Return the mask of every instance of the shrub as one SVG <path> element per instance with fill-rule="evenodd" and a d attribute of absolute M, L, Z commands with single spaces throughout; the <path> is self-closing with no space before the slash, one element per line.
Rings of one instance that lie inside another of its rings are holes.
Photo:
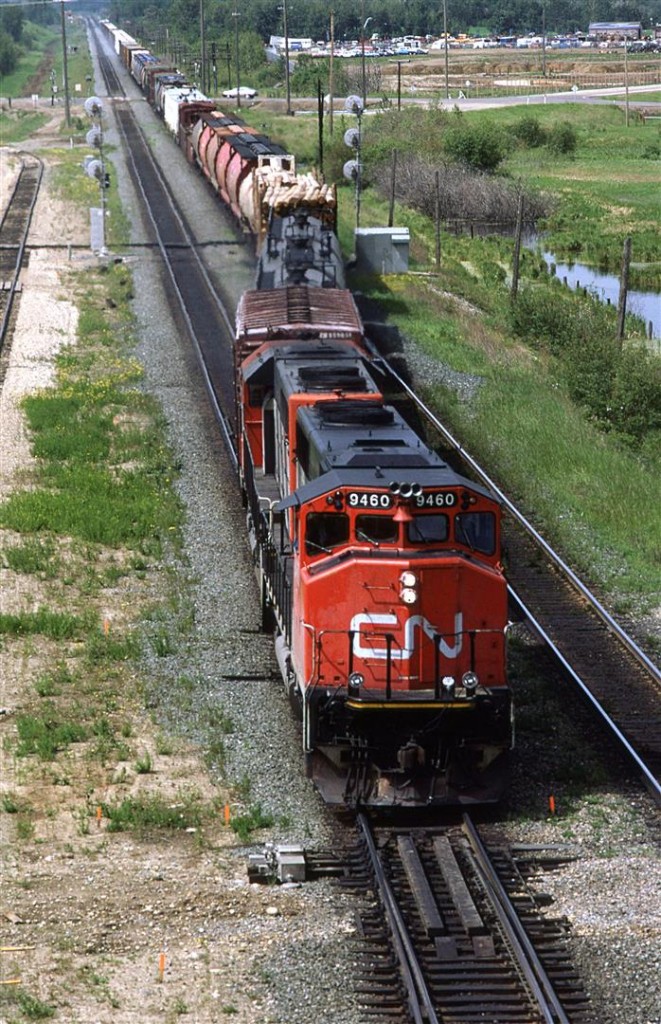
<path fill-rule="evenodd" d="M 613 336 L 588 332 L 575 335 L 564 352 L 563 371 L 570 395 L 575 402 L 587 409 L 590 414 L 605 423 L 608 419 L 612 394 L 619 358 L 619 345 Z"/>
<path fill-rule="evenodd" d="M 514 224 L 517 216 L 518 190 L 516 184 L 499 177 L 453 165 L 439 167 L 437 163 L 400 151 L 397 167 L 396 196 L 398 201 L 415 209 L 432 219 L 435 214 L 436 193 L 435 176 L 439 173 L 440 199 L 440 215 L 443 220 L 452 222 Z M 550 206 L 545 198 L 530 191 L 524 196 L 527 221 L 533 221 L 550 213 Z M 374 170 L 374 181 L 377 188 L 384 196 L 389 195 L 391 186 L 391 166 L 389 158 Z"/>
<path fill-rule="evenodd" d="M 650 433 L 661 430 L 661 360 L 642 347 L 631 347 L 625 349 L 621 356 L 613 382 L 611 406 L 609 418 L 615 429 L 628 440 L 637 446 Z"/>
<path fill-rule="evenodd" d="M 507 144 L 505 135 L 497 125 L 482 123 L 468 125 L 459 120 L 448 129 L 443 140 L 446 153 L 452 158 L 475 170 L 486 171 L 494 171 L 507 154 Z"/>
<path fill-rule="evenodd" d="M 572 155 L 575 151 L 577 147 L 577 137 L 574 127 L 568 122 L 562 122 L 553 125 L 548 134 L 547 145 L 550 151 L 555 155 Z"/>
<path fill-rule="evenodd" d="M 510 312 L 511 325 L 517 335 L 540 342 L 555 355 L 562 355 L 569 346 L 577 346 L 577 358 L 581 356 L 580 345 L 589 344 L 590 338 L 615 336 L 615 320 L 614 311 L 603 305 L 596 299 L 589 300 L 555 283 L 549 286 L 532 287 L 520 291 L 517 300 Z"/>
<path fill-rule="evenodd" d="M 518 139 L 521 144 L 527 148 L 535 148 L 543 145 L 547 139 L 546 133 L 544 129 L 541 125 L 537 117 L 530 115 L 524 115 L 519 121 L 515 123 L 512 129 L 513 135 Z"/>

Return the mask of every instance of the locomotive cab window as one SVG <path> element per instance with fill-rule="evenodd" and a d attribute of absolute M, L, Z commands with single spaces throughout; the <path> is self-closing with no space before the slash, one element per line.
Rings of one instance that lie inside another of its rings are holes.
<path fill-rule="evenodd" d="M 417 515 L 413 520 L 407 524 L 407 541 L 412 544 L 432 544 L 446 541 L 448 537 L 448 517 L 444 514 Z"/>
<path fill-rule="evenodd" d="M 346 514 L 334 512 L 335 513 L 308 513 L 305 522 L 305 545 L 306 553 L 313 556 L 324 553 L 330 553 L 332 549 L 347 542 L 349 538 L 349 518 Z"/>
<path fill-rule="evenodd" d="M 455 540 L 473 550 L 490 556 L 495 553 L 495 515 L 490 512 L 472 512 L 470 513 L 460 513 L 455 516 Z"/>
<path fill-rule="evenodd" d="M 391 516 L 379 515 L 357 515 L 355 526 L 355 535 L 357 540 L 366 541 L 377 546 L 383 543 L 395 543 L 398 538 L 398 525 Z"/>

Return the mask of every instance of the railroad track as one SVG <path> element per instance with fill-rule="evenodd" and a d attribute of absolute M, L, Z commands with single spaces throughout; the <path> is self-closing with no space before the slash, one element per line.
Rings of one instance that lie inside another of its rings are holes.
<path fill-rule="evenodd" d="M 394 380 L 418 414 L 429 422 L 455 457 L 461 462 L 463 471 L 471 473 L 497 495 L 507 510 L 505 532 L 508 561 L 507 573 L 512 613 L 526 621 L 592 707 L 603 726 L 624 752 L 657 803 L 661 804 L 661 671 L 639 645 L 606 610 L 598 599 L 500 489 L 389 363 L 382 361 L 384 374 Z"/>
<path fill-rule="evenodd" d="M 391 1022 L 422 1024 L 517 1024 L 594 1024 L 589 1001 L 567 951 L 565 923 L 544 917 L 508 847 L 487 848 L 470 818 L 465 815 L 461 825 L 418 829 L 374 828 L 365 816 L 357 816 L 361 839 L 349 859 L 349 875 L 342 883 L 378 900 L 361 918 L 362 933 L 358 941 L 358 991 L 367 1019 L 376 1024 Z"/>
<path fill-rule="evenodd" d="M 154 244 L 160 252 L 168 281 L 167 292 L 174 317 L 188 334 L 193 345 L 214 413 L 224 435 L 231 458 L 236 466 L 233 417 L 234 409 L 234 394 L 231 375 L 233 322 L 201 258 L 186 217 L 180 209 L 128 102 L 124 88 L 111 60 L 107 56 L 94 28 L 100 68 L 108 92 L 113 98 L 113 110 L 133 183 L 142 200 Z"/>
<path fill-rule="evenodd" d="M 5 337 L 9 329 L 15 296 L 20 288 L 20 273 L 26 261 L 26 247 L 34 208 L 38 195 L 43 174 L 43 163 L 37 158 L 24 153 L 21 158 L 21 167 L 6 208 L 0 222 L 0 350 L 4 344 Z"/>

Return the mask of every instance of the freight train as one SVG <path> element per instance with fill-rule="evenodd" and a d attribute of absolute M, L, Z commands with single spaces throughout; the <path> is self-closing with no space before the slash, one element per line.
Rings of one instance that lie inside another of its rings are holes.
<path fill-rule="evenodd" d="M 257 286 L 240 297 L 233 345 L 239 473 L 265 621 L 274 628 L 276 656 L 289 698 L 301 721 L 307 770 L 326 803 L 341 807 L 414 807 L 492 802 L 506 789 L 508 753 L 512 743 L 512 706 L 506 671 L 507 587 L 501 563 L 501 508 L 489 491 L 454 471 L 415 431 L 383 394 L 383 379 L 352 294 L 347 290 L 335 230 L 336 194 L 312 175 L 297 176 L 292 156 L 192 92 L 185 82 L 170 83 L 174 70 L 122 36 L 115 49 L 158 110 L 173 109 L 170 91 L 180 91 L 175 136 L 239 221 L 256 235 L 258 258 Z"/>

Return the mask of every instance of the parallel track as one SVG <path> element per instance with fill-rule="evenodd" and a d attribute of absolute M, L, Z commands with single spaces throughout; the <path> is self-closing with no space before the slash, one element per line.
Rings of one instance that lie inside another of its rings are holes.
<path fill-rule="evenodd" d="M 488 851 L 471 820 L 465 815 L 462 826 L 413 830 L 382 828 L 373 831 L 367 818 L 359 814 L 360 844 L 352 856 L 352 871 L 345 884 L 376 896 L 380 907 L 362 916 L 362 936 L 358 944 L 359 965 L 358 992 L 367 1018 L 375 1024 L 383 1021 L 420 1024 L 552 1024 L 591 1024 L 594 1020 L 588 999 L 570 960 L 563 923 L 543 917 L 507 848 Z"/>
<path fill-rule="evenodd" d="M 107 57 L 97 35 L 97 50 L 101 71 L 108 91 L 114 98 L 114 114 L 123 143 L 130 174 L 148 217 L 153 240 L 162 255 L 164 269 L 169 279 L 168 293 L 174 315 L 187 332 L 194 347 L 214 413 L 224 435 L 231 458 L 236 466 L 233 417 L 234 399 L 231 371 L 232 321 L 199 255 L 192 232 L 169 187 L 128 103 L 124 102 L 125 92 L 111 60 Z"/>
<path fill-rule="evenodd" d="M 41 184 L 43 173 L 43 164 L 39 159 L 23 153 L 21 168 L 0 224 L 0 348 L 2 348 L 8 330 L 15 296 L 19 288 L 21 271 L 25 263 L 26 248 L 33 213 Z"/>

